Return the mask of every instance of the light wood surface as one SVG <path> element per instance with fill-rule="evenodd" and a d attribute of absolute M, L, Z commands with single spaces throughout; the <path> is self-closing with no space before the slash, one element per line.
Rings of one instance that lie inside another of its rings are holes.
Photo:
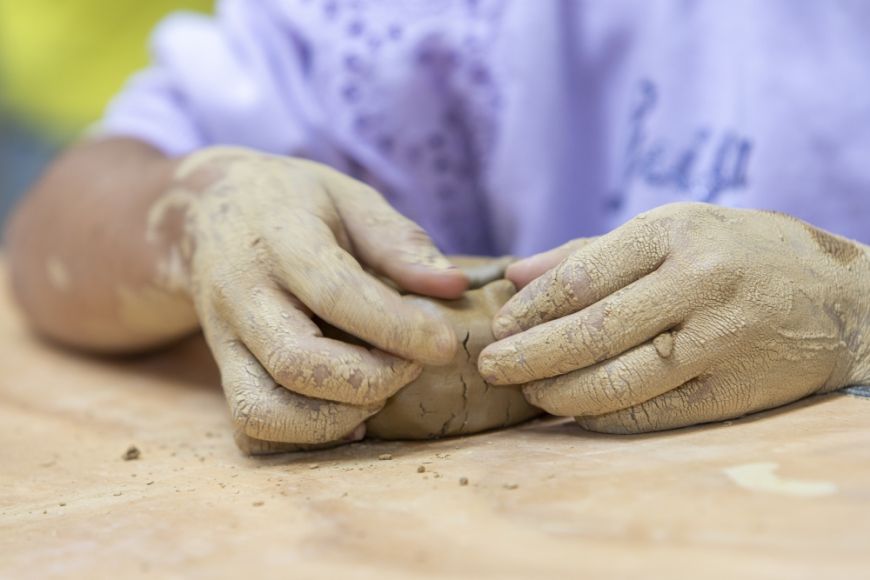
<path fill-rule="evenodd" d="M 586 433 L 569 422 L 548 419 L 508 431 L 430 443 L 361 443 L 331 451 L 257 459 L 243 458 L 234 448 L 216 372 L 201 340 L 190 340 L 169 351 L 139 359 L 111 361 L 84 358 L 41 344 L 28 333 L 12 308 L 0 278 L 0 503 L 0 577 L 5 578 L 312 578 L 515 578 L 870 578 L 870 400 L 838 395 L 810 400 L 779 411 L 734 422 L 647 436 L 621 437 Z M 121 456 L 132 443 L 142 451 L 139 460 L 125 461 Z"/>

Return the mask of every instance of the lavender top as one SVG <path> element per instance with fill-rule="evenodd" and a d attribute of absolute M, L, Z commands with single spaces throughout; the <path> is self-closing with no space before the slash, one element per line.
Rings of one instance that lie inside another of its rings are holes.
<path fill-rule="evenodd" d="M 555 246 L 571 238 L 606 232 L 639 212 L 667 202 L 689 200 L 784 211 L 839 234 L 870 243 L 870 3 L 863 1 L 569 0 L 223 0 L 213 18 L 184 12 L 170 16 L 153 32 L 153 66 L 135 76 L 109 108 L 101 127 L 106 134 L 136 136 L 175 156 L 213 144 L 232 144 L 323 161 L 377 186 L 399 210 L 420 223 L 447 252 L 523 255 Z"/>

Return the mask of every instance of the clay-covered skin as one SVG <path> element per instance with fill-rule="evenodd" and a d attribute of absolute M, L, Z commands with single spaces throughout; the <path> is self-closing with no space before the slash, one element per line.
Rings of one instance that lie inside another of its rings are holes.
<path fill-rule="evenodd" d="M 412 303 L 413 297 L 402 297 L 396 289 L 446 298 L 460 297 L 468 279 L 439 252 L 418 225 L 400 215 L 372 188 L 319 164 L 244 150 L 219 148 L 194 154 L 176 169 L 171 189 L 149 210 L 149 235 L 170 249 L 160 267 L 163 287 L 175 287 L 192 299 L 201 327 L 218 365 L 240 448 L 251 454 L 314 448 L 362 438 L 364 421 L 382 408 L 390 396 L 418 376 L 423 366 L 450 363 L 460 345 L 448 322 Z M 340 328 L 356 341 L 343 341 L 324 336 L 316 321 Z M 146 315 L 153 305 L 137 303 L 131 295 L 130 304 Z"/>
<path fill-rule="evenodd" d="M 482 288 L 470 290 L 459 300 L 448 301 L 424 298 L 414 298 L 421 306 L 435 310 L 451 323 L 463 346 L 456 354 L 452 362 L 443 366 L 425 366 L 420 376 L 389 399 L 385 407 L 367 421 L 367 436 L 385 439 L 424 439 L 475 433 L 485 430 L 513 425 L 537 416 L 541 411 L 526 401 L 520 388 L 513 386 L 493 386 L 483 380 L 477 369 L 477 359 L 480 352 L 494 340 L 491 328 L 492 318 L 516 291 L 511 281 L 501 280 L 485 283 L 487 277 L 499 271 L 501 265 L 496 262 L 479 270 L 472 270 L 470 278 L 474 285 L 484 284 Z"/>
<path fill-rule="evenodd" d="M 479 359 L 480 372 L 493 384 L 522 384 L 528 401 L 558 416 L 573 416 L 587 429 L 611 433 L 634 433 L 661 430 L 726 419 L 782 405 L 807 396 L 870 381 L 870 248 L 823 231 L 792 217 L 771 212 L 731 209 L 702 204 L 680 203 L 661 207 L 636 217 L 614 232 L 511 265 L 506 276 L 523 288 L 496 314 L 493 331 L 499 341 L 486 348 Z"/>

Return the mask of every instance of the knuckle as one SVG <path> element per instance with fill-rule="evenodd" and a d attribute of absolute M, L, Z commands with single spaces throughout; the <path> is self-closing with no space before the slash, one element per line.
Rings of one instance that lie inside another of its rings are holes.
<path fill-rule="evenodd" d="M 733 264 L 728 253 L 724 251 L 715 250 L 707 252 L 698 258 L 696 262 L 696 267 L 699 274 L 708 278 L 719 278 L 726 274 L 733 269 Z"/>
<path fill-rule="evenodd" d="M 632 390 L 627 370 L 621 362 L 617 360 L 601 365 L 592 375 L 592 380 L 588 390 L 588 396 L 591 404 L 597 413 L 609 412 L 619 408 L 624 401 L 629 397 Z"/>
<path fill-rule="evenodd" d="M 233 421 L 236 430 L 248 437 L 276 442 L 291 443 L 315 443 L 320 442 L 314 429 L 300 428 L 298 415 L 290 408 L 283 409 L 280 413 L 262 397 L 254 397 L 248 396 L 243 399 L 238 399 L 232 414 Z"/>
<path fill-rule="evenodd" d="M 571 353 L 575 359 L 581 360 L 585 363 L 600 363 L 610 358 L 613 342 L 611 332 L 604 322 L 594 323 L 580 328 L 577 333 L 573 335 L 573 339 L 565 342 L 570 342 Z"/>
<path fill-rule="evenodd" d="M 594 270 L 594 266 L 577 257 L 572 257 L 565 261 L 555 272 L 554 286 L 558 289 L 554 298 L 564 304 L 573 304 L 578 302 L 578 298 L 589 291 L 593 282 L 594 276 L 590 274 L 590 270 Z"/>
<path fill-rule="evenodd" d="M 282 425 L 284 413 L 276 412 L 275 401 L 270 400 L 265 389 L 271 387 L 261 384 L 254 384 L 244 381 L 239 381 L 224 386 L 228 393 L 232 393 L 229 400 L 232 420 L 235 430 L 242 435 L 256 439 L 275 441 L 297 442 L 292 440 L 283 439 L 279 436 L 283 430 Z M 272 384 L 271 388 L 280 388 Z"/>
<path fill-rule="evenodd" d="M 234 301 L 233 281 L 229 278 L 217 278 L 210 284 L 210 296 L 213 303 L 220 307 L 227 307 L 232 305 Z"/>
<path fill-rule="evenodd" d="M 268 351 L 265 358 L 265 366 L 270 375 L 280 384 L 286 387 L 291 388 L 300 383 L 300 370 L 305 366 L 298 353 L 292 346 L 280 345 L 273 345 Z"/>
<path fill-rule="evenodd" d="M 232 417 L 233 423 L 236 429 L 248 436 L 262 439 L 264 435 L 268 435 L 271 430 L 269 427 L 270 421 L 269 413 L 263 408 L 262 401 L 250 390 L 245 390 L 234 396 L 232 404 Z"/>
<path fill-rule="evenodd" d="M 705 293 L 711 298 L 727 296 L 733 294 L 745 279 L 745 272 L 726 251 L 710 251 L 694 260 L 691 270 L 700 287 L 706 289 Z"/>
<path fill-rule="evenodd" d="M 599 360 L 601 349 L 596 347 L 600 341 L 592 336 L 599 333 L 590 333 L 585 329 L 576 329 L 578 330 L 559 332 L 556 347 L 551 347 L 559 356 L 558 361 L 546 360 L 553 355 L 547 351 L 544 358 L 537 363 L 541 373 L 549 375 L 554 373 L 566 374 L 585 367 Z"/>

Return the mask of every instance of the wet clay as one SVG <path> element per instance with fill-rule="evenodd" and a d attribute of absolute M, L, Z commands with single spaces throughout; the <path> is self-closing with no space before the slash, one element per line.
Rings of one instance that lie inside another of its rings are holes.
<path fill-rule="evenodd" d="M 491 329 L 492 317 L 516 292 L 515 285 L 502 277 L 511 258 L 496 259 L 466 256 L 455 256 L 450 258 L 469 277 L 470 289 L 458 300 L 440 300 L 427 297 L 406 295 L 405 299 L 447 321 L 462 343 L 452 361 L 445 365 L 424 365 L 421 374 L 389 399 L 384 407 L 366 421 L 366 436 L 383 439 L 427 439 L 470 434 L 517 424 L 543 413 L 527 402 L 519 386 L 496 386 L 485 382 L 477 368 L 477 360 L 481 351 L 495 340 Z M 320 325 L 325 336 L 353 344 L 365 344 L 354 337 L 320 321 Z"/>
<path fill-rule="evenodd" d="M 367 421 L 367 436 L 385 439 L 423 439 L 466 434 L 517 424 L 540 414 L 540 410 L 527 403 L 520 388 L 513 386 L 492 386 L 483 379 L 477 369 L 477 359 L 481 351 L 494 340 L 491 328 L 492 317 L 516 291 L 512 283 L 504 279 L 486 283 L 486 274 L 500 272 L 497 265 L 487 265 L 483 271 L 475 270 L 473 278 L 483 287 L 466 292 L 462 299 L 450 301 L 421 298 L 414 299 L 423 307 L 436 310 L 451 323 L 462 344 L 451 363 L 444 366 L 425 366 L 420 376 L 392 397 L 381 411 Z"/>

